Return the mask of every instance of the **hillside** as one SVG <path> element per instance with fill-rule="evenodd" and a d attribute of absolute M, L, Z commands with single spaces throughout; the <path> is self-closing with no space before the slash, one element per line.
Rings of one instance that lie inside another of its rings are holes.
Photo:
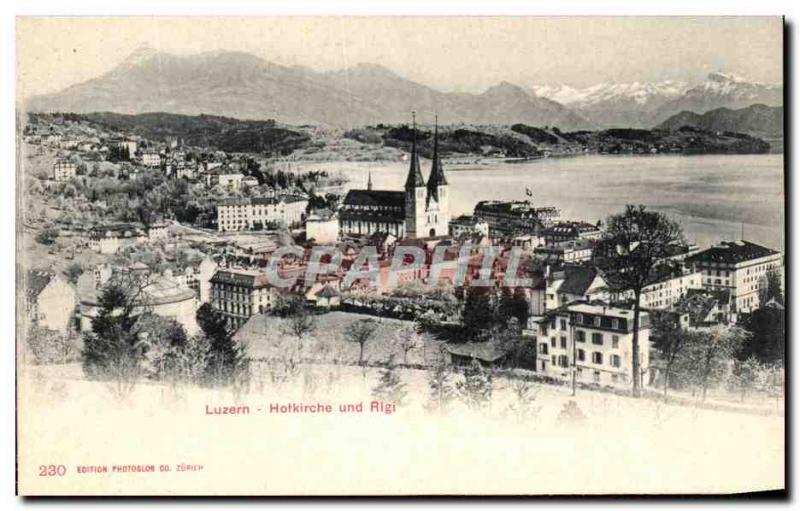
<path fill-rule="evenodd" d="M 25 107 L 28 111 L 41 112 L 57 111 L 83 113 L 109 111 L 130 114 L 165 112 L 188 115 L 204 114 L 258 120 L 274 119 L 280 122 L 296 125 L 310 124 L 345 127 L 361 126 L 370 124 L 408 122 L 411 111 L 436 112 L 448 123 L 485 124 L 509 124 L 519 122 L 538 125 L 556 125 L 566 129 L 585 129 L 593 126 L 559 103 L 537 96 L 532 92 L 508 83 L 502 83 L 479 94 L 445 93 L 406 79 L 381 66 L 366 63 L 338 72 L 320 72 L 297 66 L 290 67 L 278 65 L 246 53 L 236 52 L 214 52 L 191 55 L 176 55 L 147 50 L 135 53 L 108 73 L 53 94 L 28 98 Z"/>
<path fill-rule="evenodd" d="M 684 126 L 688 126 L 709 131 L 743 133 L 770 138 L 783 136 L 783 107 L 772 107 L 759 104 L 736 110 L 721 108 L 709 111 L 703 114 L 688 111 L 684 111 L 671 117 L 656 127 L 659 129 L 676 130 Z"/>
<path fill-rule="evenodd" d="M 187 146 L 209 147 L 228 152 L 258 152 L 275 155 L 286 154 L 306 145 L 310 140 L 310 136 L 302 131 L 279 126 L 272 120 L 262 121 L 248 121 L 209 115 L 190 116 L 164 113 L 152 113 L 137 115 L 129 115 L 104 112 L 71 116 L 74 120 L 84 122 L 114 131 L 132 134 L 156 141 L 165 141 L 169 138 L 180 138 Z"/>

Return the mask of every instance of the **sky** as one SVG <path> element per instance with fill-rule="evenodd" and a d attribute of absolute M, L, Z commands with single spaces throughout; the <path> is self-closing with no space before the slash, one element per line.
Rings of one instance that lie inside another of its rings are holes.
<path fill-rule="evenodd" d="M 726 71 L 760 82 L 782 83 L 782 20 L 777 17 L 398 17 L 325 17 L 286 18 L 182 17 L 23 17 L 17 19 L 17 72 L 24 95 L 55 92 L 107 72 L 143 45 L 170 53 L 187 54 L 218 50 L 245 51 L 279 64 L 305 66 L 319 70 L 341 69 L 364 62 L 381 64 L 406 77 L 444 91 L 479 92 L 504 80 L 527 87 L 560 83 L 582 88 L 602 82 L 622 83 L 673 80 L 700 83 L 710 71 Z"/>

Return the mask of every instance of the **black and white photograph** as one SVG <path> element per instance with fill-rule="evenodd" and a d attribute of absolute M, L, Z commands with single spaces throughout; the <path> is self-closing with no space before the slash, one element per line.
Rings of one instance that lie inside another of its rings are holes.
<path fill-rule="evenodd" d="M 780 494 L 786 490 L 787 232 L 784 90 L 784 18 L 773 16 L 37 16 L 16 18 L 16 492 L 23 496 L 541 496 Z"/>

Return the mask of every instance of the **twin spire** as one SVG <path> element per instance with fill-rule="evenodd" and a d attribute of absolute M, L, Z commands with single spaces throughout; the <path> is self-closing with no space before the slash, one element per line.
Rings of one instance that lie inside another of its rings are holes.
<path fill-rule="evenodd" d="M 438 114 L 435 119 L 434 145 L 431 171 L 427 185 L 429 199 L 432 198 L 438 201 L 438 186 L 447 184 L 438 151 Z M 416 144 L 416 112 L 412 110 L 412 125 L 413 135 L 409 171 L 405 185 L 405 189 L 422 187 L 426 186 L 420 167 Z"/>

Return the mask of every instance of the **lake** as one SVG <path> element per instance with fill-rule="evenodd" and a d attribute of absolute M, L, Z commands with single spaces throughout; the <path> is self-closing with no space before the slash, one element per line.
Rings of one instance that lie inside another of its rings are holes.
<path fill-rule="evenodd" d="M 593 223 L 623 209 L 626 203 L 642 204 L 667 214 L 683 226 L 687 238 L 703 247 L 720 241 L 742 238 L 780 250 L 784 250 L 784 183 L 782 154 L 761 155 L 643 156 L 616 156 L 594 155 L 543 159 L 521 163 L 487 162 L 479 164 L 444 164 L 450 189 L 451 215 L 470 214 L 478 200 L 524 200 L 526 187 L 532 191 L 534 203 L 539 206 L 554 206 L 561 209 L 563 219 L 585 220 Z M 295 169 L 315 169 L 344 174 L 354 189 L 366 187 L 368 173 L 372 171 L 373 189 L 402 189 L 408 166 L 407 162 L 306 162 L 292 164 Z M 430 161 L 423 160 L 423 172 L 426 178 L 430 170 Z"/>

